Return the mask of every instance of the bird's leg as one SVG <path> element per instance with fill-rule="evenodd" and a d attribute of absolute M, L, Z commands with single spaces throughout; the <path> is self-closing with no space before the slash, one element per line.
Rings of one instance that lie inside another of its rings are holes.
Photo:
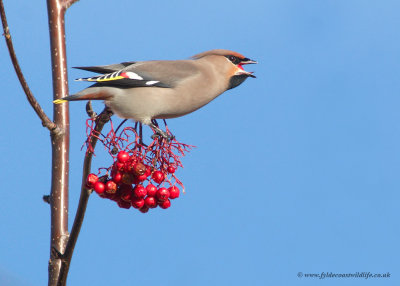
<path fill-rule="evenodd" d="M 151 120 L 152 124 L 153 124 L 158 127 L 159 125 L 157 121 L 158 120 L 153 119 Z"/>
<path fill-rule="evenodd" d="M 148 145 L 144 144 L 143 139 L 143 132 L 142 123 L 139 123 L 139 144 L 142 146 L 148 147 L 146 146 Z"/>
<path fill-rule="evenodd" d="M 169 135 L 165 132 L 162 130 L 157 126 L 152 123 L 149 125 L 153 130 L 154 132 L 155 130 L 155 134 L 152 135 L 152 139 L 154 139 L 154 137 L 159 136 L 164 137 L 162 138 L 168 139 L 169 137 Z"/>
<path fill-rule="evenodd" d="M 165 139 L 169 141 L 173 139 L 173 136 L 167 135 L 169 134 L 159 128 L 158 125 L 157 121 L 153 119 L 151 123 L 149 125 L 155 132 L 156 133 L 151 136 L 152 139 L 155 139 L 155 137 L 160 136 Z"/>

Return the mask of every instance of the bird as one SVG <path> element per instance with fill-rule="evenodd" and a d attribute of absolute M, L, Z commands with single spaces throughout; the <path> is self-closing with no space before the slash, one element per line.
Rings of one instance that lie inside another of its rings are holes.
<path fill-rule="evenodd" d="M 188 59 L 182 60 L 167 60 L 133 61 L 101 66 L 88 66 L 75 68 L 101 74 L 96 76 L 76 79 L 82 81 L 93 83 L 94 84 L 75 94 L 52 101 L 57 105 L 69 101 L 92 100 L 104 100 L 105 105 L 111 109 L 116 115 L 124 119 L 131 119 L 137 122 L 150 126 L 157 134 L 167 138 L 167 134 L 156 125 L 156 119 L 167 119 L 179 117 L 194 112 L 228 90 L 237 87 L 249 77 L 255 78 L 252 72 L 245 71 L 243 66 L 249 64 L 256 64 L 257 62 L 246 57 L 239 53 L 223 49 L 214 49 L 197 54 Z"/>

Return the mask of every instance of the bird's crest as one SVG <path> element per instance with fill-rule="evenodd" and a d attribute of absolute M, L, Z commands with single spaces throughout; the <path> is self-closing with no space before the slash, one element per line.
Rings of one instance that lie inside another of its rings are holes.
<path fill-rule="evenodd" d="M 200 53 L 193 56 L 192 55 L 192 59 L 199 59 L 206 56 L 213 55 L 225 56 L 232 55 L 241 59 L 245 58 L 244 56 L 239 53 L 230 50 L 220 49 L 215 49 L 213 50 L 212 50 Z"/>

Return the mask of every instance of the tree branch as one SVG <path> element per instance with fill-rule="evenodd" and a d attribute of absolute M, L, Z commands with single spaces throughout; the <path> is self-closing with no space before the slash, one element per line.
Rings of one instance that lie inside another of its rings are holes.
<path fill-rule="evenodd" d="M 68 192 L 69 170 L 69 104 L 61 104 L 53 105 L 53 114 L 54 122 L 61 131 L 51 136 L 52 154 L 52 174 L 50 199 L 51 221 L 49 272 L 49 277 L 48 286 L 54 286 L 57 284 L 62 263 L 62 258 L 59 254 L 64 252 L 68 239 Z M 52 69 L 53 89 L 53 98 L 58 99 L 68 95 L 68 82 L 66 52 L 64 19 L 65 13 L 61 0 L 47 0 L 48 19 L 50 38 L 50 48 Z"/>
<path fill-rule="evenodd" d="M 90 195 L 92 191 L 86 187 L 86 179 L 90 172 L 93 153 L 88 150 L 85 155 L 82 178 L 81 193 L 79 202 L 75 218 L 65 250 L 64 254 L 62 256 L 62 263 L 59 277 L 58 281 L 57 286 L 64 286 L 66 283 L 68 273 L 73 253 L 80 231 L 83 222 L 88 201 Z M 105 125 L 110 119 L 113 113 L 107 107 L 97 116 L 96 123 L 94 130 L 100 133 Z M 91 136 L 88 143 L 94 150 L 97 142 L 98 138 L 94 136 Z"/>
<path fill-rule="evenodd" d="M 21 69 L 18 62 L 9 30 L 3 2 L 4 1 L 0 0 L 0 12 L 4 34 L 6 42 L 10 56 L 12 62 L 16 73 L 22 87 L 30 104 L 42 122 L 42 125 L 53 133 L 60 133 L 60 131 L 55 123 L 50 120 L 41 107 L 32 93 L 25 79 Z"/>
<path fill-rule="evenodd" d="M 63 0 L 62 3 L 65 9 L 67 9 L 73 4 L 76 2 L 80 1 L 78 0 Z"/>

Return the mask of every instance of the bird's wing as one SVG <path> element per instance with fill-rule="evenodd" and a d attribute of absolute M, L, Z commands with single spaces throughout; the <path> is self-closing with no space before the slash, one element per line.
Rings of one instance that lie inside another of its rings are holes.
<path fill-rule="evenodd" d="M 178 84 L 181 81 L 198 73 L 198 70 L 191 60 L 183 60 L 179 61 L 157 61 L 135 62 L 115 71 L 113 69 L 127 63 L 107 66 L 82 68 L 87 70 L 100 72 L 100 70 L 105 71 L 111 70 L 114 72 L 104 73 L 103 75 L 85 78 L 79 78 L 78 81 L 86 81 L 96 83 L 97 86 L 110 86 L 123 88 L 144 87 L 153 87 L 172 88 Z"/>
<path fill-rule="evenodd" d="M 121 69 L 126 68 L 126 67 L 136 63 L 137 62 L 123 62 L 121 63 L 109 65 L 99 66 L 76 67 L 72 67 L 74 68 L 89 71 L 103 74 L 110 73 L 121 70 Z"/>

